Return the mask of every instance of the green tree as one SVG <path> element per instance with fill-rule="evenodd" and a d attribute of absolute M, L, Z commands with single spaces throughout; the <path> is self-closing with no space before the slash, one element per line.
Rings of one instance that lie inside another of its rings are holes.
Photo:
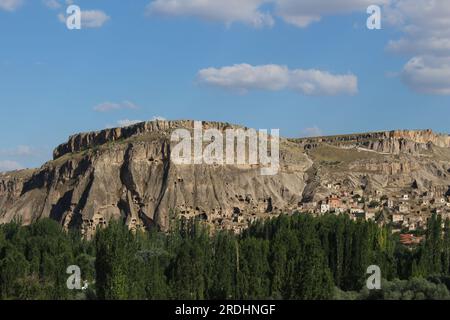
<path fill-rule="evenodd" d="M 95 238 L 96 246 L 96 262 L 95 260 L 97 294 L 100 299 L 112 300 L 121 299 L 126 299 L 130 298 L 130 292 L 133 284 L 132 280 L 129 276 L 130 265 L 135 261 L 136 248 L 134 238 L 127 228 L 119 222 L 111 222 L 109 226 L 103 230 L 98 231 Z"/>

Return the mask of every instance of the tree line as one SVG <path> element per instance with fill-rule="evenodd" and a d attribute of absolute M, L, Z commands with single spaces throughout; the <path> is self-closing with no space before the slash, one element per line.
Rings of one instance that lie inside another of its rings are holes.
<path fill-rule="evenodd" d="M 307 214 L 281 215 L 281 216 L 255 222 L 239 236 L 226 231 L 212 232 L 197 221 L 177 220 L 167 233 L 156 231 L 131 233 L 122 222 L 111 222 L 106 228 L 98 230 L 94 239 L 90 241 L 84 240 L 77 231 L 66 232 L 54 220 L 44 219 L 25 227 L 13 222 L 0 226 L 0 299 L 314 299 L 448 298 L 450 250 L 450 222 L 435 214 L 429 219 L 424 242 L 413 248 L 403 246 L 387 226 L 383 228 L 372 222 L 350 220 L 346 215 L 313 217 Z M 89 288 L 84 291 L 68 289 L 66 283 L 69 276 L 65 271 L 69 265 L 79 265 L 83 280 L 88 280 Z M 383 279 L 382 290 L 368 292 L 365 285 L 369 265 L 379 265 Z"/>

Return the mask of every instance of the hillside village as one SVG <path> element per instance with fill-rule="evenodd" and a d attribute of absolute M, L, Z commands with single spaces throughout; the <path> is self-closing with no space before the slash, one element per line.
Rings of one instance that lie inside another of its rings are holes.
<path fill-rule="evenodd" d="M 291 212 L 310 214 L 316 216 L 331 214 L 337 215 L 344 214 L 349 216 L 351 220 L 371 220 L 382 226 L 389 225 L 394 233 L 400 233 L 400 241 L 405 245 L 414 245 L 420 243 L 423 239 L 422 233 L 427 227 L 427 220 L 433 213 L 440 214 L 444 220 L 450 217 L 450 199 L 447 186 L 434 187 L 432 191 L 427 192 L 411 191 L 388 196 L 379 190 L 371 192 L 345 190 L 340 183 L 327 183 L 326 187 L 331 194 L 320 201 L 304 202 L 299 202 L 297 208 Z M 231 230 L 238 234 L 259 218 L 265 218 L 269 216 L 240 212 L 238 207 L 228 219 L 216 214 L 199 216 L 216 229 L 222 229 Z M 272 212 L 269 218 L 280 214 L 282 212 Z M 188 219 L 194 217 L 181 214 L 180 216 Z"/>
<path fill-rule="evenodd" d="M 343 188 L 341 183 L 328 183 L 324 186 L 329 190 L 330 195 L 319 201 L 299 202 L 297 209 L 291 212 L 307 213 L 316 216 L 331 214 L 337 215 L 342 214 L 348 215 L 351 220 L 371 220 L 382 226 L 390 224 L 393 233 L 401 233 L 401 242 L 408 246 L 419 243 L 424 237 L 414 235 L 426 230 L 428 218 L 434 213 L 441 215 L 443 219 L 450 218 L 450 198 L 448 186 L 435 186 L 432 191 L 420 192 L 416 190 L 401 192 L 388 196 L 378 189 L 373 192 L 366 192 L 362 190 L 350 191 Z M 227 222 L 220 219 L 219 228 L 231 229 L 239 233 L 257 219 L 257 215 L 251 215 L 235 212 L 232 221 Z"/>
<path fill-rule="evenodd" d="M 105 227 L 111 219 L 121 219 L 131 230 L 148 229 L 156 226 L 163 231 L 168 231 L 175 217 L 183 219 L 198 219 L 211 226 L 211 230 L 230 230 L 239 234 L 255 221 L 298 212 L 312 215 L 345 214 L 353 220 L 372 220 L 381 225 L 389 225 L 396 233 L 421 235 L 431 214 L 437 213 L 450 218 L 450 135 L 434 134 L 431 130 L 413 131 L 403 130 L 300 139 L 280 139 L 280 173 L 273 176 L 262 176 L 258 166 L 181 165 L 171 162 L 170 132 L 180 128 L 195 129 L 195 122 L 191 120 L 174 121 L 154 121 L 139 123 L 132 126 L 78 134 L 56 148 L 53 160 L 46 163 L 40 168 L 0 174 L 0 224 L 20 219 L 26 225 L 45 217 L 53 218 L 67 229 L 79 229 L 86 238 L 93 237 L 98 226 Z M 204 128 L 215 128 L 221 131 L 239 126 L 217 122 L 203 122 Z M 417 237 L 403 236 L 404 243 L 418 242 Z"/>
<path fill-rule="evenodd" d="M 390 196 L 384 195 L 382 191 L 376 191 L 372 193 L 365 193 L 362 191 L 351 191 L 341 190 L 341 184 L 329 184 L 326 187 L 331 190 L 332 195 L 320 201 L 300 204 L 299 211 L 319 215 L 330 213 L 337 214 L 348 214 L 353 221 L 358 219 L 369 220 L 373 220 L 382 225 L 391 224 L 394 232 L 407 231 L 415 231 L 426 228 L 426 222 L 428 217 L 433 213 L 441 214 L 443 218 L 450 218 L 450 198 L 448 194 L 448 187 L 437 187 L 432 191 L 420 193 L 415 191 L 400 193 Z"/>

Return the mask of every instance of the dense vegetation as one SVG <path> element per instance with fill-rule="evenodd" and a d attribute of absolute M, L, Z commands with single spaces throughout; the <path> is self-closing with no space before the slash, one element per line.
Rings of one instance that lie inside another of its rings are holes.
<path fill-rule="evenodd" d="M 413 249 L 402 246 L 388 228 L 381 228 L 371 222 L 353 222 L 348 217 L 329 215 L 317 218 L 299 214 L 291 216 L 282 216 L 254 224 L 239 237 L 225 231 L 212 235 L 197 223 L 178 221 L 169 234 L 153 231 L 145 233 L 131 234 L 123 224 L 116 222 L 99 231 L 92 241 L 83 240 L 76 232 L 65 233 L 57 223 L 51 220 L 42 220 L 28 227 L 22 227 L 15 223 L 0 226 L 0 299 L 232 299 L 449 299 L 450 228 L 448 219 L 443 230 L 441 217 L 434 215 L 428 222 L 425 242 Z M 83 279 L 90 281 L 89 290 L 67 290 L 66 281 L 69 276 L 65 269 L 71 265 L 80 265 Z M 380 265 L 383 277 L 382 290 L 369 291 L 365 287 L 368 265 Z"/>

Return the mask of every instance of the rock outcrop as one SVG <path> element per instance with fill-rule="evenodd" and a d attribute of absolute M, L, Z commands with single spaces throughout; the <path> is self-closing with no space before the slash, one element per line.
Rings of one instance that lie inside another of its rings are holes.
<path fill-rule="evenodd" d="M 76 134 L 70 137 L 67 142 L 62 144 L 55 149 L 53 153 L 53 158 L 56 159 L 61 157 L 66 154 L 78 152 L 91 148 L 116 141 L 124 140 L 133 137 L 139 136 L 150 133 L 160 133 L 182 128 L 193 129 L 194 123 L 195 122 L 187 120 L 173 121 L 158 121 L 142 122 L 131 126 L 107 129 L 94 132 Z M 240 128 L 240 126 L 232 125 L 228 123 L 202 121 L 204 129 L 213 128 L 221 130 L 231 128 Z"/>
<path fill-rule="evenodd" d="M 280 150 L 280 169 L 277 175 L 269 176 L 260 175 L 260 165 L 176 164 L 172 161 L 173 143 L 170 138 L 172 131 L 183 127 L 191 131 L 194 127 L 194 121 L 151 121 L 131 126 L 75 135 L 54 150 L 54 159 L 38 169 L 0 174 L 0 223 L 18 220 L 26 225 L 46 216 L 58 221 L 66 228 L 79 228 L 89 238 L 99 226 L 107 224 L 111 219 L 120 219 L 132 229 L 143 229 L 155 226 L 167 231 L 174 216 L 201 219 L 215 228 L 241 228 L 254 219 L 297 210 L 300 203 L 317 199 L 327 194 L 325 183 L 340 183 L 351 188 L 379 188 L 387 192 L 412 186 L 423 188 L 450 185 L 450 140 L 448 136 L 435 134 L 431 131 L 396 131 L 301 139 L 281 139 Z M 223 130 L 242 127 L 220 122 L 203 122 L 203 129 L 212 128 Z"/>
<path fill-rule="evenodd" d="M 111 219 L 122 219 L 131 229 L 148 228 L 155 225 L 167 230 L 172 215 L 197 216 L 209 223 L 219 225 L 236 220 L 244 215 L 251 216 L 279 213 L 287 209 L 295 209 L 304 185 L 304 174 L 312 163 L 296 144 L 284 141 L 281 148 L 282 168 L 277 176 L 261 176 L 259 165 L 175 165 L 171 159 L 173 145 L 170 141 L 170 131 L 179 128 L 193 129 L 193 121 L 158 121 L 142 123 L 124 128 L 109 129 L 97 132 L 75 135 L 54 151 L 54 160 L 47 163 L 24 181 L 16 182 L 16 173 L 0 176 L 0 186 L 5 185 L 0 194 L 0 222 L 7 222 L 19 218 L 26 224 L 43 217 L 53 218 L 68 228 L 80 228 L 84 234 L 91 235 L 97 226 L 105 224 Z M 203 129 L 214 128 L 221 130 L 238 127 L 226 123 L 204 122 Z"/>
<path fill-rule="evenodd" d="M 429 150 L 433 145 L 439 147 L 450 148 L 450 135 L 437 134 L 430 130 L 420 130 L 416 131 L 410 130 L 393 130 L 395 131 L 376 132 L 360 134 L 355 134 L 325 137 L 299 139 L 306 148 L 312 148 L 322 143 L 326 143 L 342 147 L 360 147 L 379 152 L 396 154 L 405 153 L 417 154 L 425 150 Z"/>

